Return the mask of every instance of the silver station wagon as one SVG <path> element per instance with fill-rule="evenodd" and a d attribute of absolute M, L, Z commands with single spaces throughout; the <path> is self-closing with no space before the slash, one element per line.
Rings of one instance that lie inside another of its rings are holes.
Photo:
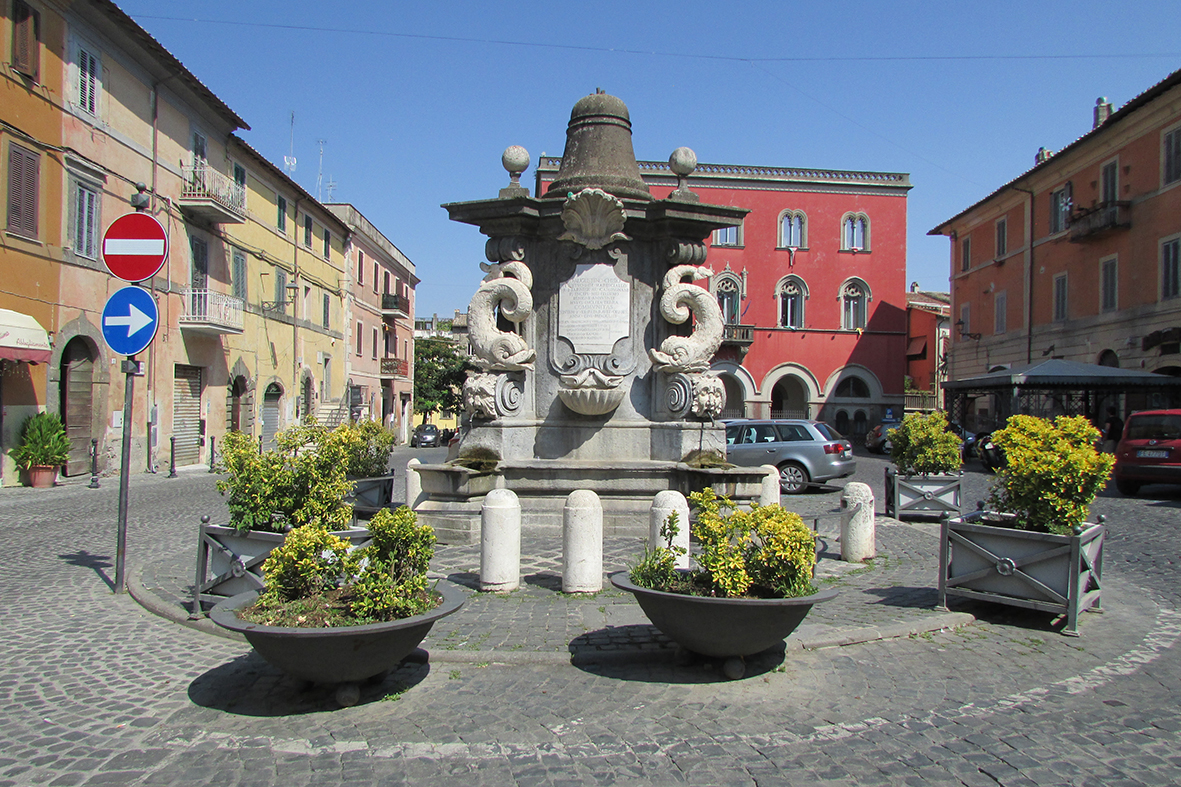
<path fill-rule="evenodd" d="M 853 475 L 856 469 L 851 443 L 828 425 L 820 421 L 798 419 L 770 420 L 743 419 L 725 421 L 727 446 L 727 462 L 741 466 L 775 465 L 779 470 L 782 492 L 789 494 L 799 494 L 811 485 Z"/>

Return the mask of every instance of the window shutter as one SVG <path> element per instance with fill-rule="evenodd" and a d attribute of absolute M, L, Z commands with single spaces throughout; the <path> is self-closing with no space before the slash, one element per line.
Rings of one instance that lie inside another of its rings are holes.
<path fill-rule="evenodd" d="M 37 233 L 37 207 L 39 156 L 14 144 L 10 144 L 9 152 L 8 229 L 17 233 L 35 237 Z"/>
<path fill-rule="evenodd" d="M 30 77 L 35 81 L 39 79 L 39 15 L 22 0 L 14 0 L 13 9 L 13 28 L 12 65 L 18 71 Z"/>
<path fill-rule="evenodd" d="M 97 72 L 98 68 L 97 59 L 85 49 L 79 49 L 79 103 L 82 109 L 91 114 L 96 114 L 97 106 L 97 97 L 96 90 L 98 78 Z"/>

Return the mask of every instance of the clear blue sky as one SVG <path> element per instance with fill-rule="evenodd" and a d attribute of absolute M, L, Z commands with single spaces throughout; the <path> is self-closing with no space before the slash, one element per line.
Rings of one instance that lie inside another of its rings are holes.
<path fill-rule="evenodd" d="M 419 277 L 417 316 L 447 315 L 466 306 L 482 275 L 483 238 L 475 228 L 449 222 L 440 203 L 490 198 L 509 181 L 499 156 L 512 143 L 526 147 L 535 163 L 542 153 L 561 156 L 570 109 L 578 99 L 600 87 L 628 103 L 637 159 L 665 160 L 678 145 L 692 146 L 701 162 L 909 172 L 908 277 L 926 289 L 948 289 L 948 241 L 925 233 L 1030 167 L 1040 145 L 1057 151 L 1089 130 L 1095 99 L 1105 95 L 1116 108 L 1181 66 L 1177 2 L 894 2 L 853 0 L 837 3 L 604 0 L 597 2 L 310 2 L 303 0 L 119 0 L 120 5 L 253 127 L 243 138 L 280 166 L 291 145 L 290 115 L 294 111 L 295 180 L 315 195 L 320 139 L 324 139 L 322 198 L 328 201 L 327 182 L 335 181 L 332 201 L 352 202 L 416 264 Z"/>

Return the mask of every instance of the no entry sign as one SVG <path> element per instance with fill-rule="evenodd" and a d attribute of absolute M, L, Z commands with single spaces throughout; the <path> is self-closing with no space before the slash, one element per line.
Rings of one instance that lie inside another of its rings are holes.
<path fill-rule="evenodd" d="M 129 282 L 137 282 L 153 277 L 160 269 L 168 255 L 168 238 L 164 227 L 152 215 L 137 212 L 121 216 L 108 227 L 103 237 L 102 254 L 105 265 L 114 276 Z"/>

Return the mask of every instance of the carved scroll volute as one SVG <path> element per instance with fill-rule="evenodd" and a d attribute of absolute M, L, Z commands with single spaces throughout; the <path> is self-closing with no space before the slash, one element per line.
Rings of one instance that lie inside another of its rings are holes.
<path fill-rule="evenodd" d="M 532 312 L 533 302 L 531 293 L 532 274 L 523 261 L 513 260 L 504 263 L 480 264 L 487 275 L 469 304 L 469 339 L 473 349 L 476 364 L 487 371 L 513 371 L 532 369 L 535 352 L 518 333 L 499 330 L 497 326 L 497 309 L 502 317 L 519 326 Z"/>
<path fill-rule="evenodd" d="M 664 279 L 664 292 L 660 301 L 660 313 L 667 321 L 674 324 L 683 324 L 692 316 L 695 321 L 694 331 L 689 337 L 669 336 L 661 343 L 660 348 L 650 350 L 649 355 L 656 369 L 667 373 L 705 371 L 721 344 L 723 336 L 723 319 L 717 302 L 708 290 L 682 280 L 687 277 L 694 279 L 711 277 L 713 273 L 708 268 L 682 265 L 670 269 Z"/>

